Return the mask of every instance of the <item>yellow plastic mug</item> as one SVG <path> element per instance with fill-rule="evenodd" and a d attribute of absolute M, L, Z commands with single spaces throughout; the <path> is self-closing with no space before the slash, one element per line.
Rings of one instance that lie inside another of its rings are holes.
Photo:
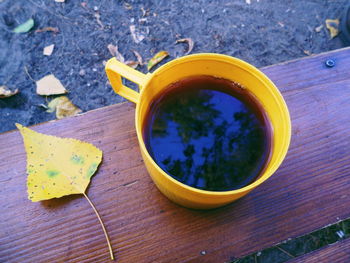
<path fill-rule="evenodd" d="M 144 74 L 120 62 L 113 58 L 108 61 L 105 68 L 108 78 L 115 92 L 136 104 L 135 126 L 142 156 L 148 172 L 161 192 L 174 202 L 189 208 L 202 209 L 209 209 L 223 206 L 245 195 L 269 178 L 277 169 L 282 162 L 288 150 L 291 136 L 291 123 L 287 106 L 280 92 L 268 77 L 255 67 L 239 59 L 219 54 L 204 53 L 181 57 L 167 63 L 156 70 L 152 73 Z M 239 83 L 255 95 L 268 115 L 273 129 L 271 156 L 264 172 L 252 183 L 240 189 L 229 191 L 207 191 L 188 186 L 173 178 L 160 168 L 147 151 L 142 134 L 144 119 L 148 111 L 151 101 L 165 88 L 170 84 L 187 77 L 199 75 L 209 75 L 227 79 Z M 121 76 L 139 85 L 139 93 L 123 85 Z"/>

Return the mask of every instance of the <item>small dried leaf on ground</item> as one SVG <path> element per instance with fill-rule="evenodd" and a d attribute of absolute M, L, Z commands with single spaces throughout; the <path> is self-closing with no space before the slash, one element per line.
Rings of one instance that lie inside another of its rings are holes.
<path fill-rule="evenodd" d="M 134 26 L 136 25 L 130 25 L 130 27 L 129 28 L 133 39 L 136 44 L 140 43 L 145 37 L 144 35 L 137 31 L 136 27 Z"/>
<path fill-rule="evenodd" d="M 135 50 L 133 50 L 133 52 L 136 57 L 139 64 L 139 65 L 143 65 L 144 63 L 143 64 L 143 59 L 141 55 Z"/>
<path fill-rule="evenodd" d="M 16 89 L 13 91 L 9 90 L 6 86 L 0 86 L 0 98 L 5 98 L 10 97 L 18 93 L 19 91 L 20 90 Z"/>
<path fill-rule="evenodd" d="M 36 87 L 36 93 L 40 95 L 55 95 L 67 93 L 67 91 L 58 79 L 52 74 L 50 74 L 37 81 L 36 82 L 37 89 Z"/>
<path fill-rule="evenodd" d="M 149 70 L 153 67 L 160 62 L 169 55 L 167 51 L 161 51 L 157 53 L 154 57 L 150 59 L 147 65 L 148 70 Z"/>
<path fill-rule="evenodd" d="M 46 32 L 51 32 L 58 33 L 59 31 L 60 30 L 56 27 L 46 27 L 39 29 L 35 30 L 35 33 Z"/>
<path fill-rule="evenodd" d="M 45 47 L 43 51 L 43 55 L 48 56 L 50 56 L 52 53 L 54 49 L 54 46 L 56 45 L 52 44 L 50 45 Z"/>
<path fill-rule="evenodd" d="M 132 5 L 126 2 L 124 4 L 124 8 L 128 10 L 130 10 L 134 7 Z"/>
<path fill-rule="evenodd" d="M 66 118 L 64 117 L 74 116 L 82 112 L 81 109 L 80 109 L 71 102 L 68 97 L 64 96 L 60 96 L 50 101 L 47 112 L 51 113 L 55 111 L 56 111 L 56 118 L 59 119 Z"/>
<path fill-rule="evenodd" d="M 144 7 L 141 7 L 142 14 L 142 18 L 143 17 L 149 16 L 150 12 L 150 10 L 148 9 L 144 9 Z"/>
<path fill-rule="evenodd" d="M 329 30 L 331 39 L 332 39 L 338 35 L 339 33 L 339 19 L 326 19 L 325 21 L 327 29 Z"/>
<path fill-rule="evenodd" d="M 95 17 L 97 22 L 101 28 L 102 30 L 104 27 L 104 26 L 100 19 L 101 17 L 99 13 L 97 12 L 94 13 L 94 17 Z"/>
<path fill-rule="evenodd" d="M 25 33 L 29 31 L 33 28 L 34 24 L 34 20 L 31 18 L 27 20 L 27 21 L 20 25 L 16 27 L 13 31 L 15 33 Z"/>
<path fill-rule="evenodd" d="M 125 59 L 123 55 L 119 52 L 118 48 L 119 47 L 112 44 L 109 44 L 107 47 L 111 55 L 117 58 L 117 60 L 123 63 L 125 62 Z"/>
<path fill-rule="evenodd" d="M 126 61 L 125 64 L 135 69 L 136 69 L 139 64 L 139 62 L 137 61 Z"/>
<path fill-rule="evenodd" d="M 180 39 L 176 40 L 176 43 L 187 43 L 188 45 L 188 49 L 186 53 L 186 55 L 190 53 L 192 50 L 194 46 L 194 41 L 190 38 L 182 38 L 184 39 Z"/>

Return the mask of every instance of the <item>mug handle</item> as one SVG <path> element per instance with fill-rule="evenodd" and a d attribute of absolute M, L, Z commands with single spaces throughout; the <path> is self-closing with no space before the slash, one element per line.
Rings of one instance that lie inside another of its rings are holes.
<path fill-rule="evenodd" d="M 147 79 L 146 75 L 130 67 L 119 61 L 115 58 L 112 58 L 107 61 L 105 68 L 106 73 L 109 80 L 113 89 L 116 93 L 129 100 L 137 104 L 139 100 L 139 93 L 135 91 L 130 88 L 123 85 L 121 76 L 123 77 L 137 84 L 138 84 L 140 90 L 141 90 Z"/>

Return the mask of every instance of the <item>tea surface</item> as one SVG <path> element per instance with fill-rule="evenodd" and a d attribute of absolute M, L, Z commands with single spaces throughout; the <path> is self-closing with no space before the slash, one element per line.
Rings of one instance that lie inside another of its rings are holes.
<path fill-rule="evenodd" d="M 185 184 L 199 189 L 215 191 L 224 191 L 242 188 L 256 179 L 264 168 L 268 160 L 271 146 L 271 127 L 267 117 L 261 106 L 251 94 L 239 85 L 228 80 L 209 76 L 197 76 L 187 78 L 172 84 L 152 102 L 148 113 L 145 119 L 143 135 L 147 150 L 155 161 L 164 171 L 177 180 Z"/>

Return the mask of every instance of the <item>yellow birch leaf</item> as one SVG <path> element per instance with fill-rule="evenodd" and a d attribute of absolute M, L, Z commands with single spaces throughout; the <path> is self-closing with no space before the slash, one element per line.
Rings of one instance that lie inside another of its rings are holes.
<path fill-rule="evenodd" d="M 148 70 L 149 70 L 153 67 L 160 62 L 169 55 L 167 51 L 161 51 L 157 53 L 154 57 L 150 59 L 147 65 Z"/>
<path fill-rule="evenodd" d="M 114 258 L 108 235 L 101 219 L 94 205 L 85 193 L 91 178 L 96 171 L 102 159 L 102 151 L 93 145 L 89 143 L 70 138 L 63 138 L 42 134 L 34 131 L 19 124 L 16 124 L 23 138 L 25 149 L 27 156 L 27 186 L 28 198 L 33 202 L 55 198 L 73 194 L 83 194 L 93 209 L 100 222 L 106 238 L 112 260 Z"/>
<path fill-rule="evenodd" d="M 27 171 L 28 175 L 27 182 L 28 198 L 34 202 L 54 198 L 58 198 L 66 195 L 77 194 L 83 194 L 89 184 L 91 177 L 95 172 L 102 159 L 102 151 L 91 144 L 74 139 L 66 138 L 61 138 L 47 135 L 36 132 L 17 123 L 16 125 L 23 137 L 25 149 L 27 154 Z"/>
<path fill-rule="evenodd" d="M 325 21 L 327 29 L 329 30 L 331 39 L 332 39 L 338 35 L 339 31 L 338 26 L 339 28 L 339 19 L 326 19 Z"/>

